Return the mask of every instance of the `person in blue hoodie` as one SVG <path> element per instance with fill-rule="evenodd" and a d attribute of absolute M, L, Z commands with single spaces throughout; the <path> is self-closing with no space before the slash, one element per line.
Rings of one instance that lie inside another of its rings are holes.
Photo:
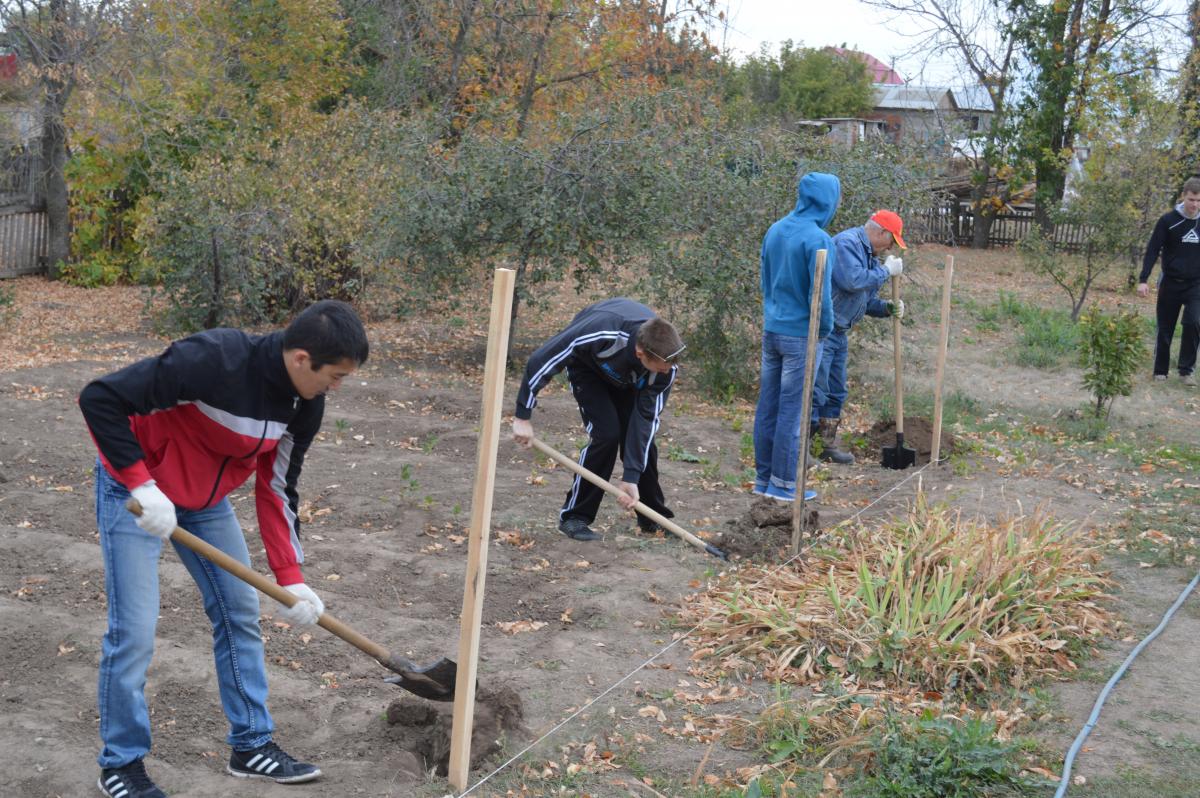
<path fill-rule="evenodd" d="M 836 265 L 831 271 L 833 318 L 833 331 L 823 340 L 821 360 L 816 375 L 812 413 L 812 435 L 819 435 L 822 443 L 819 459 L 840 464 L 854 464 L 853 455 L 838 448 L 836 439 L 842 408 L 848 395 L 846 380 L 846 367 L 848 355 L 848 331 L 865 316 L 903 318 L 903 300 L 894 302 L 881 300 L 876 294 L 889 278 L 903 273 L 903 260 L 891 255 L 882 263 L 879 258 L 894 245 L 906 249 L 902 234 L 903 223 L 899 215 L 889 210 L 878 210 L 864 225 L 843 231 L 833 237 Z"/>
<path fill-rule="evenodd" d="M 760 385 L 754 428 L 756 476 L 753 492 L 787 502 L 795 499 L 799 441 L 810 315 L 810 297 L 818 249 L 828 251 L 822 289 L 819 335 L 823 339 L 833 328 L 830 278 L 835 259 L 831 236 L 824 230 L 832 220 L 840 201 L 840 182 L 835 175 L 811 172 L 799 179 L 796 208 L 772 225 L 764 237 L 760 257 L 760 275 L 764 309 Z M 820 346 L 813 366 L 819 367 Z"/>

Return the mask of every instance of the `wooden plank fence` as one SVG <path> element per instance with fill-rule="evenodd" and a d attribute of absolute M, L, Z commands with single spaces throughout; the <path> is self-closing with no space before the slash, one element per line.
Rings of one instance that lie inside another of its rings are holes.
<path fill-rule="evenodd" d="M 48 237 L 47 232 L 47 216 L 43 207 L 36 205 L 22 205 L 0 208 L 0 278 L 45 272 L 46 266 Z"/>
<path fill-rule="evenodd" d="M 908 230 L 911 226 L 913 240 L 924 243 L 936 243 L 969 247 L 973 245 L 974 220 L 968 202 L 951 202 L 914 213 L 912 221 L 906 220 L 906 240 L 910 235 Z M 988 247 L 1013 247 L 1026 237 L 1036 224 L 1032 209 L 1015 209 L 996 215 L 989 231 Z M 1055 250 L 1077 253 L 1085 249 L 1093 227 L 1061 224 L 1056 226 L 1051 237 Z"/>

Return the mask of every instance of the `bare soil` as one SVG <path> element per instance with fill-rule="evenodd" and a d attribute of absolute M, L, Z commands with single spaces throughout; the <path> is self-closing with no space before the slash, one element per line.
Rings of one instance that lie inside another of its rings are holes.
<path fill-rule="evenodd" d="M 641 536 L 632 518 L 606 499 L 596 525 L 604 539 L 583 544 L 557 533 L 554 518 L 571 478 L 566 471 L 502 438 L 496 473 L 481 645 L 480 689 L 499 715 L 481 718 L 475 778 L 549 731 L 552 736 L 473 794 L 503 796 L 509 789 L 603 796 L 649 795 L 636 781 L 647 775 L 684 786 L 710 775 L 744 782 L 737 770 L 761 764 L 758 754 L 725 746 L 706 731 L 719 716 L 754 717 L 771 691 L 758 681 L 704 684 L 688 673 L 690 652 L 668 620 L 673 604 L 743 558 L 780 562 L 790 538 L 790 509 L 756 510 L 745 486 L 744 432 L 752 407 L 709 404 L 685 378 L 659 434 L 664 488 L 679 525 L 729 550 L 734 562 L 721 562 L 668 535 Z M 92 475 L 95 453 L 75 404 L 76 393 L 90 379 L 165 345 L 140 313 L 113 320 L 95 308 L 142 306 L 138 289 L 75 290 L 26 278 L 15 281 L 18 311 L 0 335 L 0 637 L 0 746 L 7 776 L 0 793 L 38 798 L 85 795 L 95 790 L 97 738 L 95 679 L 105 615 L 103 576 L 93 515 Z M 412 320 L 371 324 L 372 359 L 329 403 L 323 432 L 310 452 L 301 484 L 307 578 L 339 619 L 413 660 L 456 655 L 477 444 L 487 307 Z M 446 708 L 412 700 L 382 680 L 388 674 L 364 655 L 319 629 L 299 630 L 276 624 L 270 599 L 262 605 L 277 737 L 285 748 L 322 766 L 323 779 L 304 788 L 243 783 L 224 774 L 226 746 L 205 621 L 195 587 L 172 552 L 159 565 L 163 587 L 159 640 L 147 687 L 155 735 L 149 770 L 172 796 L 294 795 L 439 796 L 452 791 L 437 772 L 445 756 Z M 972 439 L 953 463 L 889 472 L 876 459 L 891 420 L 873 417 L 871 403 L 890 382 L 889 346 L 865 332 L 851 361 L 855 380 L 843 430 L 866 440 L 855 466 L 814 468 L 816 530 L 855 517 L 867 523 L 901 513 L 920 489 L 971 514 L 995 517 L 1042 507 L 1089 530 L 1116 526 L 1128 509 L 1130 488 L 1149 488 L 1166 475 L 1104 471 L 1102 451 L 1092 460 L 1060 456 L 1044 438 L 1016 458 L 1013 447 Z M 1156 643 L 1146 664 L 1135 669 L 1077 767 L 1088 777 L 1113 773 L 1130 755 L 1116 723 L 1121 719 L 1181 745 L 1195 739 L 1200 676 L 1193 628 L 1180 625 Z M 1001 367 L 1010 338 L 979 336 L 965 324 L 954 331 L 947 385 L 1027 427 L 1021 409 L 1044 415 L 1082 402 L 1077 374 Z M 1146 381 L 1113 411 L 1122 425 L 1165 440 L 1196 439 L 1198 394 L 1172 384 L 1166 394 Z M 1120 657 L 1179 590 L 1182 571 L 1131 566 L 1118 570 L 1132 631 L 1095 662 Z M 571 396 L 557 383 L 545 392 L 535 422 L 538 434 L 560 451 L 575 452 L 584 437 Z M 1063 687 L 1048 744 L 1063 747 L 1086 716 L 1098 685 L 1085 679 Z M 937 323 L 923 320 L 907 341 L 906 390 L 929 390 Z M 959 253 L 958 284 L 985 302 L 996 295 L 995 260 Z M 586 299 L 581 297 L 522 326 L 514 339 L 516 364 Z M 233 496 L 260 571 L 266 572 L 248 491 Z M 928 461 L 928 418 L 906 417 L 906 439 L 918 445 Z M 586 790 L 569 786 L 572 762 L 590 776 Z M 961 430 L 947 428 L 943 452 L 963 445 Z M 510 371 L 506 408 L 517 385 Z M 1200 624 L 1193 604 L 1185 619 Z"/>

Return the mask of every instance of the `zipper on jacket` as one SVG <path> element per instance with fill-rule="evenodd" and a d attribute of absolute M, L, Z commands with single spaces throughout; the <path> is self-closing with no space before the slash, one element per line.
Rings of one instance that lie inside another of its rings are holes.
<path fill-rule="evenodd" d="M 200 509 L 205 509 L 209 507 L 213 500 L 219 487 L 221 478 L 226 467 L 233 456 L 231 455 L 225 457 L 218 471 L 209 497 Z M 252 451 L 245 455 L 239 457 L 239 459 L 246 459 L 253 456 L 259 451 L 267 433 L 269 421 L 264 419 L 262 432 L 259 440 Z"/>

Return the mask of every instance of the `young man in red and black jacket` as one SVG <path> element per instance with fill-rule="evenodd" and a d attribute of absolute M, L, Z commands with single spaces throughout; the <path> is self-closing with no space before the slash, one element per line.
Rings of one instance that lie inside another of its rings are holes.
<path fill-rule="evenodd" d="M 1148 279 L 1161 252 L 1162 276 L 1159 282 L 1156 306 L 1157 329 L 1153 371 L 1155 380 L 1164 381 L 1168 378 L 1170 350 L 1176 326 L 1182 309 L 1182 333 L 1177 365 L 1179 377 L 1185 385 L 1196 385 L 1195 369 L 1200 339 L 1200 177 L 1191 177 L 1183 184 L 1180 203 L 1158 220 L 1148 243 L 1137 288 L 1138 296 L 1145 297 L 1149 292 Z"/>
<path fill-rule="evenodd" d="M 646 306 L 625 297 L 598 302 L 581 310 L 567 327 L 531 354 L 517 398 L 513 428 L 513 440 L 528 447 L 534 434 L 531 419 L 539 391 L 564 367 L 590 439 L 579 456 L 582 467 L 606 479 L 611 475 L 619 451 L 623 459 L 620 505 L 630 510 L 639 500 L 666 517 L 672 517 L 658 480 L 657 453 L 654 438 L 677 371 L 675 363 L 685 347 L 674 327 Z M 600 537 L 590 528 L 605 492 L 576 475 L 559 516 L 559 531 L 576 540 L 593 540 Z M 639 515 L 638 524 L 643 531 L 656 531 L 657 524 Z"/>
<path fill-rule="evenodd" d="M 301 599 L 291 608 L 277 608 L 275 616 L 294 625 L 314 624 L 324 609 L 321 599 L 304 582 L 301 570 L 297 485 L 305 455 L 322 422 L 325 395 L 367 359 L 368 343 L 362 323 L 348 304 L 324 300 L 305 309 L 284 331 L 256 337 L 233 329 L 213 329 L 173 342 L 164 352 L 91 382 L 81 392 L 79 404 L 99 452 L 96 470 L 96 503 L 108 603 L 108 630 L 103 641 L 99 674 L 100 790 L 113 798 L 158 798 L 165 795 L 146 774 L 143 759 L 151 747 L 151 727 L 145 695 L 146 672 L 152 656 L 159 605 L 158 559 L 163 545 L 177 524 L 249 566 L 248 547 L 227 495 L 254 475 L 257 519 L 269 565 L 281 585 Z M 274 724 L 266 706 L 267 683 L 256 590 L 178 544 L 175 549 L 200 590 L 211 623 L 220 698 L 231 728 L 227 739 L 233 749 L 227 770 L 233 775 L 297 784 L 320 776 L 319 768 L 292 758 L 273 741 Z M 131 496 L 143 510 L 137 519 L 125 509 Z"/>

